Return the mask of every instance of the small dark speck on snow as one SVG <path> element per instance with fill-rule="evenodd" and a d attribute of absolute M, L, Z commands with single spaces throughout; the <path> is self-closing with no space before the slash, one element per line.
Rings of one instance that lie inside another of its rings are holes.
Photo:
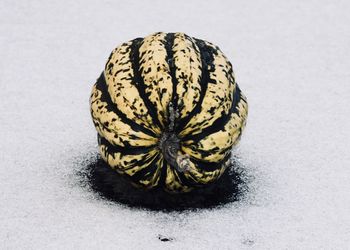
<path fill-rule="evenodd" d="M 173 241 L 175 239 L 173 238 L 164 236 L 159 234 L 158 237 L 159 240 L 163 242 Z"/>

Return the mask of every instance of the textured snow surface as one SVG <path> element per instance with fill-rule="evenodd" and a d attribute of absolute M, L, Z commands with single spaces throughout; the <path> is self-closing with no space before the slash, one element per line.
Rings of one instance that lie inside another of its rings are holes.
<path fill-rule="evenodd" d="M 185 0 L 169 1 L 20 1 L 0 0 L 0 94 L 0 243 L 1 249 L 327 249 L 348 249 L 350 245 L 350 49 L 350 1 L 189 1 Z M 96 134 L 90 118 L 88 100 L 92 85 L 101 72 L 111 50 L 122 42 L 147 35 L 156 31 L 181 32 L 216 43 L 232 62 L 238 83 L 248 98 L 250 108 L 247 127 L 236 152 L 251 177 L 249 191 L 242 200 L 217 209 L 167 213 L 130 208 L 107 201 L 81 187 L 75 174 L 81 163 L 96 152 Z M 159 239 L 172 238 L 168 242 Z"/>

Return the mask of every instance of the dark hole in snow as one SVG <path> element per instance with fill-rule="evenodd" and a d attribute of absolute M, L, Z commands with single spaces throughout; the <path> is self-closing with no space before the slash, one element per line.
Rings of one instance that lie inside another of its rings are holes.
<path fill-rule="evenodd" d="M 196 189 L 189 193 L 179 194 L 170 194 L 159 188 L 148 190 L 139 189 L 135 187 L 124 177 L 120 175 L 113 170 L 98 156 L 94 156 L 81 162 L 78 172 L 79 178 L 82 186 L 88 186 L 102 197 L 108 200 L 123 204 L 130 207 L 143 208 L 159 211 L 179 211 L 218 207 L 228 203 L 237 201 L 241 199 L 247 189 L 246 175 L 240 162 L 235 159 L 218 181 L 205 187 Z"/>
<path fill-rule="evenodd" d="M 158 239 L 163 242 L 173 241 L 173 238 L 164 236 L 162 235 L 158 235 Z"/>

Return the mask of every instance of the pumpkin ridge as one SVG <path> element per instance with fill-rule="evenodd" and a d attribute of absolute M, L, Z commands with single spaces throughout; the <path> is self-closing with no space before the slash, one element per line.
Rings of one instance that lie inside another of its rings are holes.
<path fill-rule="evenodd" d="M 187 173 L 180 171 L 177 171 L 175 170 L 178 177 L 181 182 L 187 186 L 192 187 L 198 187 L 203 186 L 199 183 L 196 183 L 193 179 L 193 177 L 189 171 L 185 172 Z M 188 176 L 190 177 L 192 178 L 188 178 Z"/>
<path fill-rule="evenodd" d="M 174 176 L 175 174 L 178 180 L 180 184 L 181 183 L 184 189 L 190 189 L 188 188 L 192 189 L 192 187 L 198 186 L 200 185 L 192 183 L 189 179 L 186 178 L 183 171 L 177 171 L 176 169 L 172 170 L 174 171 Z"/>
<path fill-rule="evenodd" d="M 190 157 L 191 161 L 196 165 L 201 167 L 199 168 L 204 171 L 211 172 L 215 171 L 221 168 L 223 164 L 229 160 L 231 156 L 231 153 L 227 154 L 221 161 L 217 162 L 212 162 L 200 160 L 191 156 Z"/>
<path fill-rule="evenodd" d="M 110 96 L 107 88 L 107 84 L 103 72 L 100 77 L 98 79 L 96 83 L 96 89 L 101 91 L 101 96 L 100 100 L 106 103 L 107 103 L 107 109 L 116 113 L 121 120 L 125 123 L 129 124 L 131 128 L 135 131 L 140 131 L 150 136 L 157 137 L 157 135 L 152 131 L 137 123 L 131 119 L 130 119 L 120 110 L 119 109 L 115 103 L 113 103 Z"/>
<path fill-rule="evenodd" d="M 206 94 L 207 89 L 209 81 L 210 81 L 210 74 L 208 68 L 208 66 L 215 67 L 213 64 L 214 58 L 213 56 L 209 54 L 209 55 L 205 61 L 204 54 L 208 47 L 202 40 L 194 38 L 194 41 L 191 40 L 191 42 L 196 44 L 199 49 L 201 58 L 202 66 L 202 72 L 200 84 L 201 88 L 200 96 L 197 104 L 193 110 L 186 116 L 178 122 L 177 133 L 180 133 L 185 127 L 190 120 L 197 114 L 201 111 L 203 101 Z"/>
<path fill-rule="evenodd" d="M 132 42 L 130 55 L 132 62 L 132 67 L 134 75 L 133 76 L 132 80 L 133 84 L 137 89 L 139 93 L 140 97 L 143 101 L 147 109 L 151 116 L 153 122 L 155 126 L 159 127 L 163 131 L 163 127 L 160 122 L 158 118 L 158 113 L 156 109 L 156 106 L 154 106 L 148 97 L 148 95 L 145 90 L 145 86 L 140 69 L 140 62 L 139 49 L 143 40 L 144 39 L 140 38 L 138 39 L 134 39 Z"/>
<path fill-rule="evenodd" d="M 224 128 L 224 127 L 229 121 L 232 114 L 237 112 L 237 105 L 242 99 L 240 94 L 240 90 L 237 85 L 236 88 L 235 95 L 233 99 L 231 108 L 230 110 L 227 114 L 223 113 L 221 117 L 215 120 L 211 126 L 207 127 L 199 132 L 195 134 L 189 134 L 183 137 L 184 142 L 185 141 L 192 140 L 198 141 L 204 138 L 208 135 L 216 132 L 219 131 Z"/>
<path fill-rule="evenodd" d="M 100 135 L 98 133 L 98 139 L 99 144 L 102 144 L 108 147 L 108 153 L 112 154 L 119 153 L 123 154 L 124 155 L 136 155 L 142 153 L 146 153 L 150 151 L 156 147 L 156 145 L 145 147 L 147 146 L 133 146 L 123 147 L 118 145 L 114 145 L 112 144 L 106 139 Z"/>
<path fill-rule="evenodd" d="M 139 92 L 133 82 L 134 73 L 132 68 L 133 60 L 131 57 L 131 50 L 132 40 L 117 47 L 112 53 L 111 59 L 105 67 L 104 74 L 107 85 L 107 89 L 112 102 L 130 119 L 152 131 L 158 136 L 160 133 L 160 128 L 153 125 L 152 118 L 146 107 L 144 101 L 140 97 Z"/>
<path fill-rule="evenodd" d="M 146 152 L 146 156 L 142 159 L 140 159 L 137 163 L 139 164 L 132 166 L 127 166 L 124 170 L 127 175 L 132 176 L 136 174 L 138 172 L 144 169 L 147 169 L 153 161 L 153 160 L 159 156 L 159 151 L 155 150 L 154 151 L 147 154 Z"/>
<path fill-rule="evenodd" d="M 213 65 L 208 65 L 209 69 L 210 77 L 208 80 L 207 90 L 203 99 L 200 111 L 191 119 L 189 121 L 180 133 L 183 138 L 187 135 L 200 133 L 200 131 L 212 125 L 214 121 L 224 114 L 229 113 L 232 103 L 235 85 L 231 77 L 228 78 L 227 72 L 229 71 L 229 67 L 224 56 L 222 51 L 218 50 L 213 44 L 202 40 L 198 40 L 200 45 L 207 48 L 206 49 L 203 54 L 204 60 L 207 61 L 209 57 L 214 57 Z"/>
<path fill-rule="evenodd" d="M 144 37 L 143 42 L 139 48 L 140 64 L 140 72 L 146 86 L 145 90 L 150 100 L 155 107 L 155 109 L 157 112 L 158 118 L 161 123 L 163 127 L 166 127 L 167 119 L 167 107 L 171 101 L 172 93 L 172 79 L 171 79 L 169 66 L 167 62 L 167 52 L 165 47 L 166 41 L 165 39 L 166 33 L 160 32 Z"/>
<path fill-rule="evenodd" d="M 156 170 L 160 167 L 157 164 L 157 163 L 160 159 L 161 156 L 158 152 L 157 154 L 147 162 L 145 162 L 142 164 L 143 166 L 147 164 L 147 166 L 137 171 L 132 175 L 128 175 L 135 184 L 139 184 L 140 182 L 141 181 L 147 179 L 147 177 L 151 174 L 156 174 Z"/>
<path fill-rule="evenodd" d="M 202 72 L 202 67 L 201 56 L 198 48 L 190 39 L 186 34 L 182 33 L 176 33 L 175 36 L 173 50 L 173 60 L 176 69 L 175 73 L 175 77 L 177 80 L 176 92 L 177 96 L 176 104 L 176 109 L 178 113 L 178 120 L 180 120 L 188 115 L 194 108 L 198 102 L 199 98 L 200 98 L 201 88 L 200 84 Z"/>

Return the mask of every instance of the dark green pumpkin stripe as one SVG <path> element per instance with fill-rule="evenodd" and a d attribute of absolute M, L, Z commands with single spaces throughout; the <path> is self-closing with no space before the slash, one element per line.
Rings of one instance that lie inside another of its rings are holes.
<path fill-rule="evenodd" d="M 200 83 L 201 87 L 200 97 L 198 102 L 193 110 L 185 117 L 179 121 L 176 130 L 177 133 L 180 133 L 191 119 L 197 114 L 201 112 L 203 100 L 206 94 L 207 89 L 209 81 L 210 82 L 214 82 L 216 81 L 210 78 L 210 73 L 211 71 L 215 71 L 214 58 L 213 54 L 217 54 L 214 49 L 208 46 L 207 46 L 203 40 L 193 38 L 196 43 L 196 44 L 200 51 L 202 66 L 202 72 L 201 79 Z M 208 68 L 210 66 L 211 70 L 209 72 Z M 191 42 L 193 43 L 192 39 Z"/>
<path fill-rule="evenodd" d="M 139 93 L 140 97 L 143 101 L 151 117 L 154 124 L 154 125 L 158 126 L 163 131 L 163 127 L 160 122 L 158 118 L 157 106 L 153 105 L 149 98 L 149 97 L 145 90 L 146 86 L 144 83 L 144 79 L 142 77 L 140 66 L 140 60 L 139 49 L 143 40 L 142 38 L 137 38 L 132 41 L 130 56 L 132 62 L 132 66 L 134 75 L 132 81 L 134 85 L 137 89 Z"/>
<path fill-rule="evenodd" d="M 175 33 L 167 33 L 165 37 L 165 48 L 167 53 L 166 60 L 168 64 L 170 72 L 169 73 L 171 77 L 172 81 L 173 88 L 172 93 L 172 102 L 171 100 L 174 110 L 178 109 L 177 108 L 178 96 L 176 91 L 177 87 L 178 81 L 176 77 L 176 68 L 173 56 L 174 56 L 173 48 L 174 44 L 175 37 Z M 167 120 L 167 125 L 169 125 L 171 120 Z M 175 128 L 177 125 L 175 121 L 175 123 Z M 169 109 L 167 112 L 168 112 L 169 115 Z M 168 118 L 170 117 L 168 114 Z"/>
<path fill-rule="evenodd" d="M 148 152 L 152 150 L 156 145 L 154 146 L 145 147 L 141 146 L 137 147 L 134 146 L 122 147 L 118 145 L 112 145 L 109 141 L 102 137 L 98 134 L 98 141 L 99 145 L 103 145 L 106 146 L 106 150 L 109 154 L 113 155 L 117 153 L 120 153 L 124 155 L 134 155 L 143 154 Z"/>
<path fill-rule="evenodd" d="M 167 169 L 167 164 L 168 164 L 165 160 L 163 156 L 163 162 L 161 168 L 160 178 L 158 184 L 158 186 L 162 186 L 162 187 L 166 186 L 165 181 L 166 181 Z"/>
<path fill-rule="evenodd" d="M 124 123 L 128 124 L 132 129 L 133 130 L 138 132 L 140 131 L 151 136 L 156 137 L 157 137 L 155 133 L 141 125 L 136 123 L 136 122 L 131 119 L 127 118 L 127 117 L 122 111 L 118 109 L 117 105 L 113 103 L 109 94 L 107 86 L 103 72 L 97 81 L 96 85 L 96 89 L 102 92 L 100 100 L 103 102 L 107 103 L 107 107 L 106 107 L 108 111 L 113 112 L 118 115 L 118 116 L 122 121 Z"/>
<path fill-rule="evenodd" d="M 222 148 L 216 147 L 210 150 L 205 150 L 196 148 L 195 151 L 200 154 L 202 158 L 204 158 L 210 156 L 212 154 L 218 153 L 220 155 L 224 155 L 227 151 L 231 150 L 232 147 L 231 146 L 227 148 Z"/>
<path fill-rule="evenodd" d="M 223 129 L 226 124 L 230 119 L 232 113 L 237 113 L 237 105 L 241 99 L 241 92 L 237 84 L 236 87 L 235 94 L 234 96 L 230 111 L 226 114 L 223 111 L 222 114 L 219 118 L 214 121 L 212 125 L 204 129 L 199 133 L 194 135 L 192 134 L 186 135 L 183 139 L 184 141 L 188 140 L 199 141 L 209 135 L 217 132 Z"/>
<path fill-rule="evenodd" d="M 157 170 L 158 167 L 157 162 L 159 159 L 161 154 L 157 153 L 151 159 L 140 162 L 140 166 L 143 166 L 147 164 L 147 166 L 137 172 L 131 176 L 130 177 L 133 182 L 138 183 L 142 184 L 139 182 L 148 178 L 146 177 L 149 177 L 149 175 L 154 175 Z"/>

